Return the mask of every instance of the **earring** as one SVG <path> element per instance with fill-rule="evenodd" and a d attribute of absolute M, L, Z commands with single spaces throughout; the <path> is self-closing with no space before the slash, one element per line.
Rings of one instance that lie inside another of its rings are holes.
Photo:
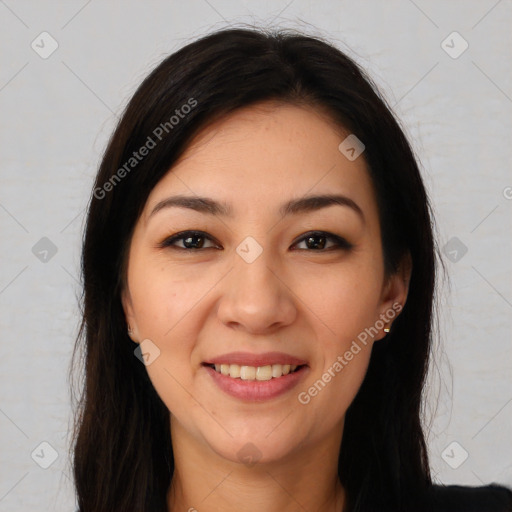
<path fill-rule="evenodd" d="M 133 333 L 131 326 L 128 323 L 127 331 L 129 336 L 131 337 Z"/>
<path fill-rule="evenodd" d="M 389 333 L 390 331 L 391 324 L 387 324 L 390 326 L 384 327 L 384 329 L 383 329 L 385 333 Z"/>

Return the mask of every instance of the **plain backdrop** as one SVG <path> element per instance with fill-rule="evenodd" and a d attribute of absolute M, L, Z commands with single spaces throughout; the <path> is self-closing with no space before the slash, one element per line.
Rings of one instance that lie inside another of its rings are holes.
<path fill-rule="evenodd" d="M 67 374 L 78 323 L 79 263 L 84 214 L 99 159 L 119 114 L 141 80 L 168 54 L 212 30 L 246 23 L 299 30 L 328 38 L 368 70 L 403 124 L 419 159 L 436 214 L 439 245 L 450 279 L 440 283 L 440 326 L 436 338 L 436 355 L 429 378 L 425 417 L 432 470 L 437 482 L 476 485 L 493 482 L 512 485 L 512 320 L 511 251 L 512 59 L 512 4 L 511 0 L 450 1 L 404 0 L 382 1 L 245 0 L 137 1 L 72 1 L 0 0 L 0 109 L 1 113 L 0 184 L 0 338 L 0 511 L 48 510 L 70 512 L 75 506 L 70 470 L 69 437 L 72 409 Z"/>

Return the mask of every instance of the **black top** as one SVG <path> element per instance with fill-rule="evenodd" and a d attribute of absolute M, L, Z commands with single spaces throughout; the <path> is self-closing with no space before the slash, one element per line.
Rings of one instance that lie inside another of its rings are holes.
<path fill-rule="evenodd" d="M 475 487 L 467 486 L 434 484 L 430 489 L 428 496 L 428 512 L 512 512 L 512 489 L 496 484 L 492 484 L 485 486 Z M 77 508 L 76 512 L 80 512 Z"/>
<path fill-rule="evenodd" d="M 432 485 L 429 495 L 428 507 L 429 512 L 512 512 L 512 490 L 506 487 L 494 484 L 484 486 L 476 487 L 453 485 L 446 486 L 439 484 Z"/>

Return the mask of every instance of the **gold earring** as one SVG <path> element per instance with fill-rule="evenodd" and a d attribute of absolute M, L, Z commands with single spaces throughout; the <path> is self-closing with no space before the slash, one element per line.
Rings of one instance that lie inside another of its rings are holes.
<path fill-rule="evenodd" d="M 391 324 L 389 324 L 389 327 L 384 327 L 384 331 L 385 333 L 389 333 L 390 331 Z"/>

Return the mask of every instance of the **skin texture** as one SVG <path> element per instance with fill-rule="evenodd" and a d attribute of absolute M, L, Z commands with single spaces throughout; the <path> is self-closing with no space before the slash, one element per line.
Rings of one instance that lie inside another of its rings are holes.
<path fill-rule="evenodd" d="M 354 340 L 397 303 L 404 306 L 411 269 L 403 264 L 397 274 L 385 279 L 377 204 L 363 155 L 351 162 L 337 148 L 348 134 L 315 109 L 267 102 L 239 110 L 204 129 L 150 194 L 131 241 L 126 286 L 123 293 L 123 307 L 135 342 L 149 339 L 160 349 L 160 356 L 146 367 L 153 385 L 171 413 L 175 473 L 168 495 L 169 510 L 228 511 L 342 511 L 345 494 L 337 476 L 337 462 L 345 415 L 364 378 L 373 343 L 386 336 L 382 329 L 334 376 L 306 405 L 298 401 L 299 392 L 307 391 L 350 347 Z M 305 359 L 309 366 L 298 385 L 283 395 L 264 402 L 247 402 L 227 395 L 217 387 L 201 363 L 212 357 L 232 351 L 263 352 L 280 351 Z M 336 205 L 282 217 L 278 211 L 283 202 L 309 195 L 337 193 L 348 196 L 363 210 L 364 221 L 349 207 Z M 179 194 L 208 197 L 231 205 L 233 218 L 215 216 L 178 207 L 164 208 L 150 216 L 155 205 L 167 197 Z M 183 239 L 163 248 L 158 244 L 183 230 L 204 230 L 212 239 L 198 239 L 200 249 L 185 250 Z M 344 237 L 354 248 L 335 248 L 336 240 L 315 239 L 326 246 L 323 250 L 308 245 L 302 236 L 313 229 Z M 264 250 L 256 260 L 248 264 L 235 250 L 248 235 L 254 238 Z M 250 442 L 258 460 L 254 465 L 244 464 L 237 453 Z"/>

